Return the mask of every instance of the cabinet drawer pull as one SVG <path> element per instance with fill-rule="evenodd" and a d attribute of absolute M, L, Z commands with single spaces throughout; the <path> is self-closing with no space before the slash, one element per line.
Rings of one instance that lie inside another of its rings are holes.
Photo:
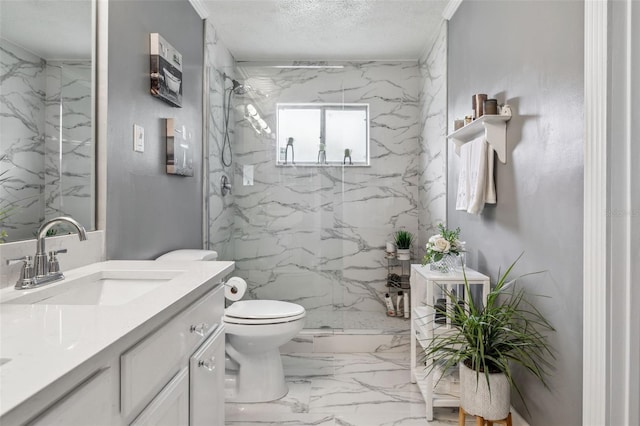
<path fill-rule="evenodd" d="M 208 324 L 204 322 L 197 325 L 191 325 L 190 327 L 190 331 L 191 333 L 195 333 L 201 336 L 205 336 L 206 333 L 209 328 L 209 324 Z"/>
<path fill-rule="evenodd" d="M 204 367 L 207 371 L 212 372 L 216 369 L 215 362 L 215 355 L 208 360 L 209 361 L 201 360 L 198 363 L 198 367 Z"/>

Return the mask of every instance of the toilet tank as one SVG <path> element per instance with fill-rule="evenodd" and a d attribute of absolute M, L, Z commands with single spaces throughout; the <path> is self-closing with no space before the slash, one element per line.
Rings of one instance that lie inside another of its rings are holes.
<path fill-rule="evenodd" d="M 191 249 L 181 249 L 177 250 L 171 251 L 162 255 L 155 260 L 160 261 L 213 261 L 217 260 L 218 255 L 216 251 L 209 250 Z"/>

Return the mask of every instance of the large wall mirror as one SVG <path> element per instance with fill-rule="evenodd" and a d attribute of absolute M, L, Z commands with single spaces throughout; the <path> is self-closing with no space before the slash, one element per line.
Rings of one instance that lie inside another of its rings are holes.
<path fill-rule="evenodd" d="M 5 242 L 34 238 L 34 234 L 43 221 L 59 215 L 71 215 L 89 230 L 95 229 L 95 56 L 96 0 L 1 0 L 0 5 L 0 231 Z"/>

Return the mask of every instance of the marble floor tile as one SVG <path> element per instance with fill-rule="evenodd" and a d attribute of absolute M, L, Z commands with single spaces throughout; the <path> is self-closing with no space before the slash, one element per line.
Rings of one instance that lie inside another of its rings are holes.
<path fill-rule="evenodd" d="M 225 403 L 225 417 L 227 422 L 252 418 L 270 418 L 274 415 L 288 414 L 309 413 L 309 408 L 308 404 L 310 400 L 311 384 L 311 380 L 298 380 L 287 377 L 287 384 L 289 388 L 289 392 L 286 396 L 278 400 L 265 403 Z"/>
<path fill-rule="evenodd" d="M 289 354 L 282 354 L 281 357 L 285 374 L 287 378 L 302 378 L 311 380 L 315 378 L 326 376 L 331 376 L 335 374 L 336 364 L 336 359 L 333 354 L 321 353 L 309 353 L 307 354 L 295 353 Z"/>
<path fill-rule="evenodd" d="M 351 354 L 313 353 L 294 353 L 281 356 L 290 393 L 280 400 L 267 403 L 251 404 L 225 403 L 226 425 L 239 426 L 289 425 L 350 426 L 445 426 L 456 425 L 458 421 L 458 412 L 456 408 L 435 408 L 433 422 L 427 422 L 425 418 L 425 405 L 417 386 L 409 382 L 409 356 L 405 353 L 355 353 Z M 474 425 L 473 418 L 468 417 L 468 425 Z"/>
<path fill-rule="evenodd" d="M 325 414 L 302 414 L 274 413 L 273 415 L 265 416 L 256 416 L 254 417 L 248 416 L 242 419 L 225 419 L 225 425 L 230 426 L 336 426 L 334 415 Z"/>
<path fill-rule="evenodd" d="M 434 419 L 431 423 L 426 421 L 424 414 L 416 415 L 403 414 L 396 412 L 386 412 L 366 414 L 356 413 L 343 413 L 335 415 L 335 422 L 336 426 L 428 426 L 450 426 L 458 424 L 458 418 L 457 409 L 455 409 L 455 413 L 451 414 L 449 409 L 441 408 L 434 411 Z M 470 425 L 476 424 L 473 420 Z"/>
<path fill-rule="evenodd" d="M 288 354 L 282 356 L 284 368 L 290 390 L 287 396 L 280 400 L 268 403 L 252 404 L 226 403 L 226 424 L 235 425 L 294 424 L 305 425 L 309 424 L 332 425 L 339 421 L 345 424 L 355 424 L 353 414 L 362 411 L 385 411 L 391 422 L 395 417 L 406 425 L 411 418 L 424 416 L 424 406 L 417 387 L 408 383 L 407 360 L 405 354 L 392 353 L 386 354 Z M 350 416 L 334 420 L 335 413 L 348 412 Z"/>
<path fill-rule="evenodd" d="M 383 371 L 373 372 L 369 371 L 360 373 L 336 374 L 335 376 L 313 380 L 309 405 L 309 413 L 335 413 L 356 412 L 365 413 L 392 412 L 419 416 L 425 413 L 424 401 L 416 385 L 409 383 L 408 374 L 400 374 L 396 371 Z"/>

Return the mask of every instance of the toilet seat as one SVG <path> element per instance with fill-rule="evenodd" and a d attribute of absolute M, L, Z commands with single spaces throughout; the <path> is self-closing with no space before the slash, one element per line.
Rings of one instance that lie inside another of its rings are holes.
<path fill-rule="evenodd" d="M 295 321 L 305 317 L 306 311 L 302 306 L 292 303 L 280 301 L 266 300 L 248 300 L 236 302 L 225 310 L 224 320 L 226 323 L 256 325 L 265 324 L 272 324 Z"/>
<path fill-rule="evenodd" d="M 261 320 L 257 319 L 246 319 L 224 316 L 223 321 L 228 324 L 251 325 L 263 325 L 276 324 L 295 321 L 303 318 L 307 315 L 304 313 L 299 315 L 288 317 L 269 319 L 265 319 Z"/>

